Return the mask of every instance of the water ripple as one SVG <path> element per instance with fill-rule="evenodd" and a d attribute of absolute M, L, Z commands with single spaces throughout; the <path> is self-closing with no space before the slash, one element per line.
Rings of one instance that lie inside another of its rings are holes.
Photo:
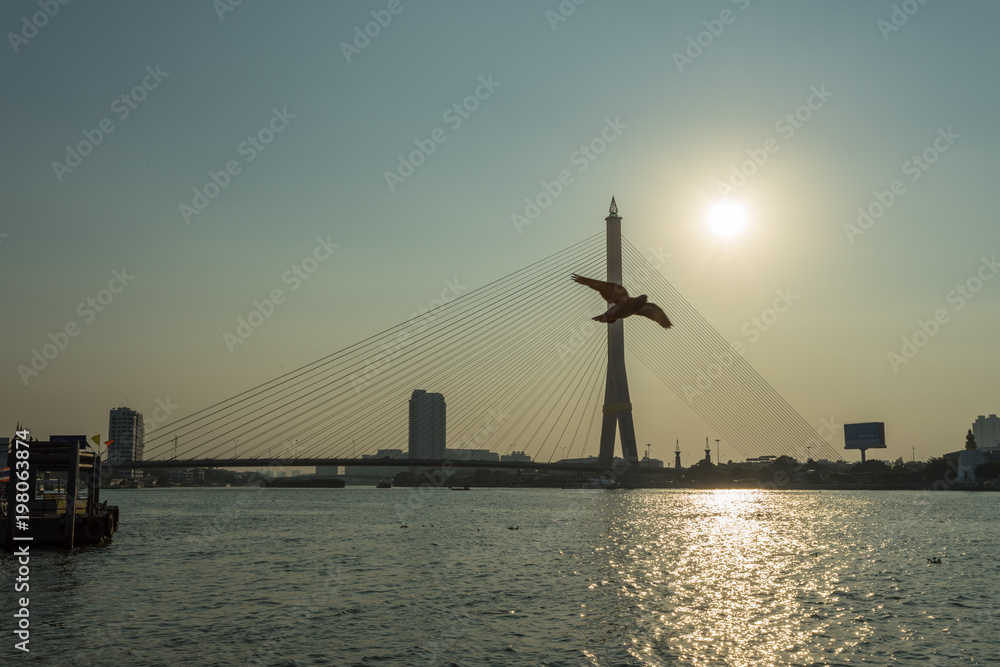
<path fill-rule="evenodd" d="M 405 489 L 179 489 L 106 492 L 122 509 L 122 529 L 111 546 L 31 555 L 32 661 L 76 665 L 722 665 L 993 664 L 1000 653 L 999 522 L 993 494 L 879 492 L 477 490 L 459 495 L 439 490 L 422 496 Z M 0 559 L 0 578 L 12 582 L 16 563 L 8 555 Z M 13 613 L 11 596 L 2 596 L 2 614 Z"/>

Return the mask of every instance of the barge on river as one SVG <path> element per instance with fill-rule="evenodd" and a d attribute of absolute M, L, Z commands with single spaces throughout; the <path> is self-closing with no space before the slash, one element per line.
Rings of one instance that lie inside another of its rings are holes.
<path fill-rule="evenodd" d="M 53 436 L 50 441 L 10 439 L 6 446 L 6 460 L 0 464 L 0 547 L 11 551 L 15 546 L 15 536 L 34 547 L 62 547 L 71 549 L 76 546 L 100 544 L 110 540 L 119 525 L 119 508 L 100 501 L 101 471 L 101 456 L 87 448 L 85 436 Z"/>

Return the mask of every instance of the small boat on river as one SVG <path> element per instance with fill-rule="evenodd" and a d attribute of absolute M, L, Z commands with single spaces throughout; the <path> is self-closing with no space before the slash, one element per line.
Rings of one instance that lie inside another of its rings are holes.
<path fill-rule="evenodd" d="M 100 544 L 110 541 L 119 524 L 119 508 L 100 501 L 102 457 L 89 449 L 86 436 L 52 436 L 49 441 L 31 440 L 26 431 L 19 431 L 5 445 L 5 461 L 0 461 L 4 472 L 0 478 L 0 547 L 11 551 L 19 544 L 34 547 L 62 547 L 71 549 L 77 546 Z"/>

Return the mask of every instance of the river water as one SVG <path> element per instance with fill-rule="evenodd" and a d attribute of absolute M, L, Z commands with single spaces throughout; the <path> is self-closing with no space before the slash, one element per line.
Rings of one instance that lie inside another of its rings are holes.
<path fill-rule="evenodd" d="M 955 492 L 895 492 L 488 489 L 473 490 L 233 488 L 110 490 L 101 495 L 121 508 L 121 527 L 112 544 L 66 552 L 34 552 L 30 563 L 31 654 L 15 651 L 12 632 L 14 563 L 8 554 L 0 558 L 4 635 L 0 664 L 131 665 L 964 665 L 1000 665 L 1000 494 Z"/>

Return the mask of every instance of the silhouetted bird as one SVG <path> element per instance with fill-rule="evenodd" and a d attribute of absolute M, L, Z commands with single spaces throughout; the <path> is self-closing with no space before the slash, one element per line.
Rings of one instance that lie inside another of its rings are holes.
<path fill-rule="evenodd" d="M 622 285 L 588 278 L 573 274 L 572 279 L 599 292 L 604 299 L 611 305 L 605 313 L 592 319 L 599 322 L 610 323 L 626 318 L 634 314 L 638 314 L 655 321 L 665 328 L 671 328 L 671 322 L 664 312 L 656 305 L 648 301 L 648 296 L 629 297 L 627 290 Z"/>

